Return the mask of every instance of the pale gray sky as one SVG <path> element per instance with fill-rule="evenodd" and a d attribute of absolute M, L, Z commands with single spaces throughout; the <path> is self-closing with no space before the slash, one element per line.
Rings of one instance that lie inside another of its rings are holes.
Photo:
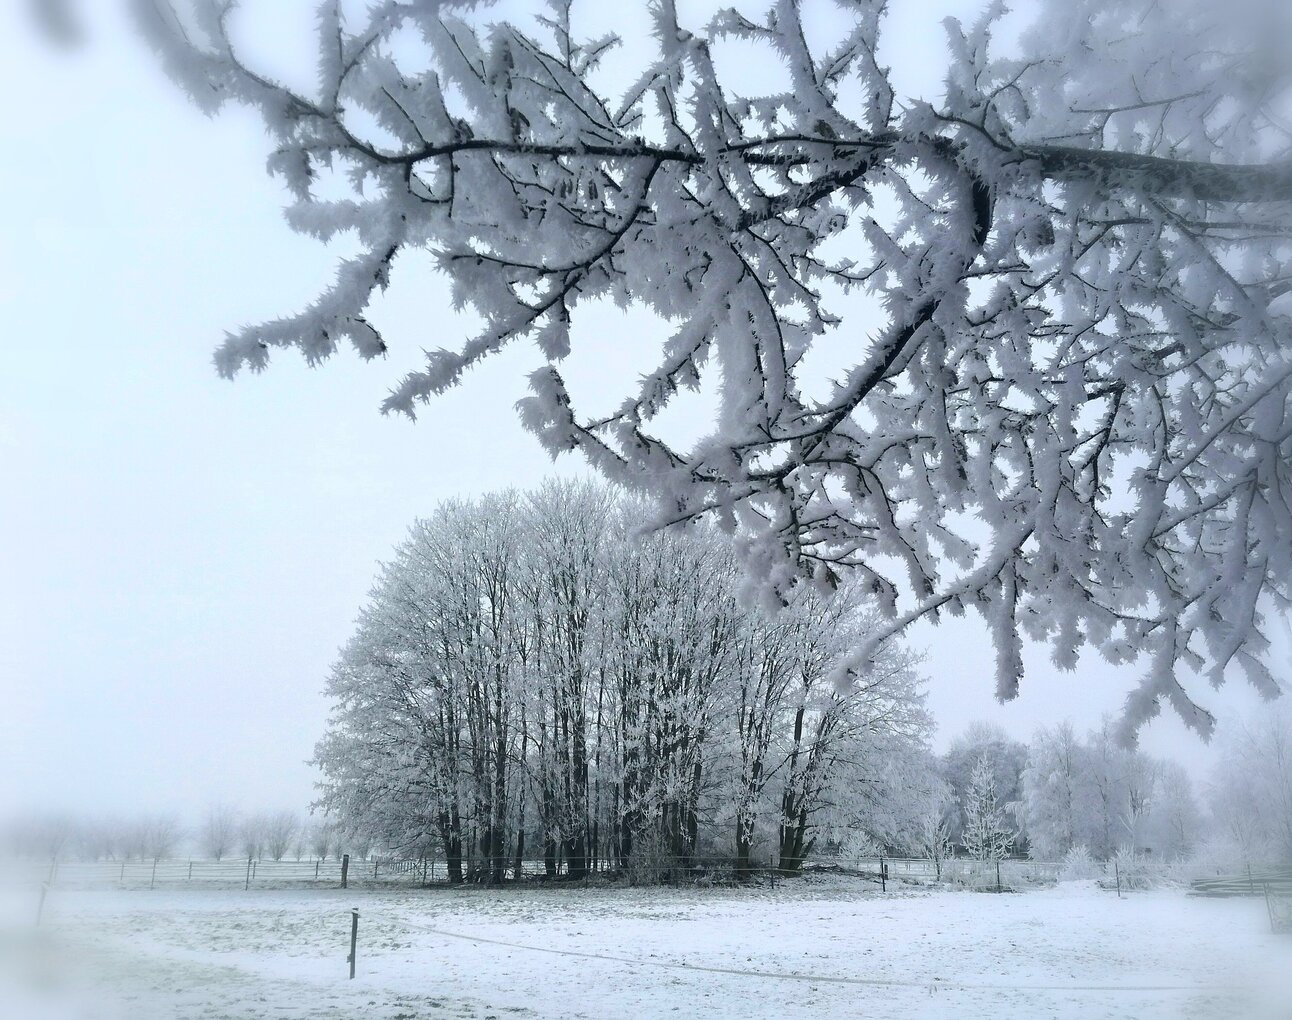
<path fill-rule="evenodd" d="M 216 799 L 253 808 L 305 805 L 313 796 L 307 760 L 327 714 L 321 688 L 337 647 L 346 640 L 375 568 L 414 519 L 439 501 L 582 471 L 574 458 L 553 466 L 511 411 L 536 356 L 518 349 L 472 373 L 463 387 L 428 406 L 417 425 L 376 413 L 387 388 L 430 347 L 456 344 L 467 326 L 449 313 L 442 283 L 413 264 L 402 265 L 380 315 L 393 351 L 388 361 L 363 364 L 345 353 L 316 371 L 282 354 L 266 374 L 229 383 L 216 378 L 209 355 L 225 329 L 295 310 L 329 278 L 334 256 L 284 225 L 277 186 L 263 172 L 268 144 L 254 114 L 233 110 L 209 121 L 192 109 L 115 15 L 95 4 L 90 48 L 68 54 L 42 44 L 10 4 L 0 9 L 0 36 L 16 41 L 0 68 L 8 158 L 0 164 L 5 210 L 0 242 L 0 701 L 0 812 L 39 803 L 89 811 L 174 810 L 191 817 Z M 995 720 L 1020 737 L 1068 716 L 1084 729 L 1118 708 L 1133 675 L 1092 662 L 1077 676 L 1058 677 L 1038 653 L 1020 700 L 1003 707 L 992 701 L 992 655 L 981 621 L 974 618 L 911 635 L 930 652 L 931 700 L 944 743 L 975 718 Z M 909 92 L 936 88 L 942 13 L 973 10 L 974 0 L 896 2 L 887 55 Z M 571 369 L 572 385 L 593 388 L 635 370 L 641 355 L 626 324 L 610 317 L 584 333 L 600 346 Z M 1203 770 L 1212 756 L 1171 717 L 1148 727 L 1144 745 Z M 1256 701 L 1236 684 L 1208 704 L 1227 716 L 1250 711 Z M 301 60 L 281 33 L 258 44 Z M 276 12 L 302 5 L 274 0 Z"/>

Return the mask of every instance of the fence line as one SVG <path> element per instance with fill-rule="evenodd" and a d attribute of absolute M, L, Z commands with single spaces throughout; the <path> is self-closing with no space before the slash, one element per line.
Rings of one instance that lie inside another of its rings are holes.
<path fill-rule="evenodd" d="M 248 859 L 244 857 L 219 860 L 179 858 L 86 861 L 60 860 L 56 862 L 6 861 L 1 869 L 5 880 L 46 882 L 52 886 L 99 886 L 152 887 L 194 885 L 264 885 L 278 883 L 309 884 L 340 883 L 341 860 L 281 860 Z M 358 862 L 357 876 L 352 863 L 351 877 L 362 877 L 362 862 Z"/>
<path fill-rule="evenodd" d="M 802 872 L 767 862 L 740 863 L 731 857 L 692 856 L 684 857 L 657 856 L 631 860 L 625 868 L 614 860 L 589 861 L 571 876 L 568 862 L 557 861 L 554 874 L 544 858 L 507 859 L 504 872 L 507 879 L 570 881 L 571 877 L 629 881 L 630 885 L 753 880 L 774 883 L 799 875 L 832 871 L 872 881 L 884 888 L 887 881 L 929 882 L 937 881 L 979 888 L 1010 888 L 1055 882 L 1062 866 L 1058 863 L 1008 859 L 999 862 L 949 858 L 938 861 L 912 858 L 817 856 L 803 862 Z M 278 885 L 340 885 L 342 873 L 341 859 L 270 860 L 251 858 L 200 859 L 176 858 L 155 860 L 50 861 L 5 861 L 4 875 L 8 880 L 64 886 L 174 887 L 216 885 L 272 887 Z M 444 858 L 373 857 L 350 860 L 348 883 L 359 885 L 417 885 L 448 884 L 450 872 Z M 488 861 L 461 861 L 463 878 L 470 883 L 487 883 L 491 870 Z"/>

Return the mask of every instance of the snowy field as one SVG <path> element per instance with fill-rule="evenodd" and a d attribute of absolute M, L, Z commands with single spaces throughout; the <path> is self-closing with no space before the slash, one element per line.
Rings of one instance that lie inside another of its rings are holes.
<path fill-rule="evenodd" d="M 830 878 L 785 883 L 771 889 L 526 888 L 495 890 L 53 890 L 40 929 L 33 927 L 35 898 L 30 888 L 5 890 L 0 951 L 0 1017 L 102 1020 L 205 1017 L 413 1020 L 417 1018 L 630 1017 L 780 1018 L 801 1017 L 1039 1018 L 1292 1017 L 1292 937 L 1271 935 L 1263 900 L 1193 900 L 1177 890 L 1134 893 L 1122 900 L 1090 883 L 1065 883 L 1050 890 L 1005 895 L 899 888 L 880 895 L 867 882 Z M 361 911 L 357 978 L 346 979 L 351 906 Z"/>

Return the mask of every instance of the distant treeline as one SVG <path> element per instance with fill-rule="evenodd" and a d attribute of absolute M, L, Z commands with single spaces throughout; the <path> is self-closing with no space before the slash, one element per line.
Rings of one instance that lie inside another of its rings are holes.
<path fill-rule="evenodd" d="M 0 854 L 23 858 L 97 860 L 158 860 L 181 856 L 195 856 L 217 860 L 233 857 L 280 860 L 326 859 L 344 852 L 356 857 L 367 857 L 372 841 L 364 834 L 344 833 L 335 823 L 325 819 L 310 820 L 291 810 L 247 814 L 219 804 L 208 809 L 197 826 L 185 826 L 174 813 L 149 813 L 126 818 L 85 818 L 66 813 L 32 812 L 0 824 Z"/>

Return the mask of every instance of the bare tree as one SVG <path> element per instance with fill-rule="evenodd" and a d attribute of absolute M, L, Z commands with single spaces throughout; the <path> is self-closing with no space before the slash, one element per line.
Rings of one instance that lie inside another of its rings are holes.
<path fill-rule="evenodd" d="M 950 819 L 953 840 L 962 841 L 964 827 L 967 823 L 963 808 L 967 802 L 974 769 L 983 757 L 989 762 L 993 772 L 994 794 L 1003 810 L 1014 816 L 1016 824 L 1015 849 L 1025 849 L 1025 815 L 1022 810 L 1023 792 L 1023 774 L 1028 758 L 1028 746 L 1010 738 L 999 726 L 979 721 L 971 723 L 962 734 L 953 740 L 943 758 L 944 776 L 951 787 L 953 796 L 963 809 Z"/>
<path fill-rule="evenodd" d="M 329 821 L 321 819 L 310 825 L 308 848 L 311 853 L 320 860 L 326 860 L 335 850 L 335 834 L 334 827 Z"/>
<path fill-rule="evenodd" d="M 1264 858 L 1292 860 L 1292 712 L 1282 708 L 1253 720 L 1225 742 L 1222 756 L 1211 782 L 1212 813 L 1220 828 L 1239 848 L 1248 861 Z"/>
<path fill-rule="evenodd" d="M 964 825 L 962 840 L 965 848 L 971 857 L 977 860 L 999 859 L 1005 856 L 1014 838 L 1014 832 L 1008 821 L 1006 811 L 997 794 L 995 772 L 989 754 L 984 752 L 975 762 L 963 800 Z"/>
<path fill-rule="evenodd" d="M 1060 860 L 1082 840 L 1082 818 L 1087 761 L 1085 752 L 1070 723 L 1064 722 L 1051 729 L 1043 728 L 1037 731 L 1028 747 L 1027 765 L 1022 774 L 1022 796 L 1024 816 L 1032 854 L 1045 860 Z"/>
<path fill-rule="evenodd" d="M 198 830 L 198 842 L 202 853 L 218 861 L 233 850 L 239 835 L 239 819 L 236 811 L 225 805 L 213 805 L 208 810 Z"/>
<path fill-rule="evenodd" d="M 142 818 L 136 824 L 135 840 L 141 857 L 157 860 L 173 856 L 184 834 L 184 830 L 177 817 L 169 813 L 163 813 Z"/>
<path fill-rule="evenodd" d="M 952 806 L 949 788 L 940 783 L 941 788 L 925 800 L 917 820 L 917 828 L 915 845 L 920 855 L 934 862 L 936 879 L 941 881 L 943 864 L 946 859 L 954 857 L 954 844 L 952 840 L 949 816 Z"/>
<path fill-rule="evenodd" d="M 238 842 L 240 853 L 247 858 L 261 858 L 265 848 L 266 817 L 262 813 L 243 816 L 238 828 Z"/>
<path fill-rule="evenodd" d="M 1157 795 L 1152 806 L 1151 844 L 1159 857 L 1169 860 L 1189 857 L 1200 843 L 1203 835 L 1202 819 L 1192 781 L 1183 767 L 1173 762 L 1163 762 L 1160 768 Z"/>
<path fill-rule="evenodd" d="M 293 811 L 281 810 L 264 816 L 262 832 L 264 852 L 274 861 L 280 861 L 288 852 L 295 836 L 300 827 L 300 820 Z"/>
<path fill-rule="evenodd" d="M 432 249 L 458 300 L 478 311 L 483 330 L 401 381 L 384 407 L 407 413 L 514 339 L 532 338 L 551 363 L 533 375 L 521 417 L 553 452 L 578 448 L 604 473 L 660 496 L 660 522 L 711 514 L 745 534 L 748 560 L 773 591 L 856 573 L 890 616 L 857 654 L 861 666 L 888 636 L 924 616 L 978 610 L 997 642 L 997 696 L 1014 697 L 1022 675 L 1021 632 L 1050 643 L 1058 665 L 1072 667 L 1085 644 L 1115 664 L 1148 658 L 1146 676 L 1127 702 L 1127 733 L 1168 703 L 1200 733 L 1213 722 L 1185 688 L 1180 663 L 1222 682 L 1231 663 L 1272 696 L 1261 613 L 1288 600 L 1292 565 L 1292 359 L 1292 148 L 1282 108 L 1292 71 L 1268 43 L 1289 36 L 1289 6 L 1252 0 L 1042 0 L 1019 57 L 996 54 L 997 5 L 972 25 L 949 22 L 951 58 L 944 96 L 900 97 L 878 55 L 885 4 L 852 3 L 806 32 L 799 0 L 776 0 L 763 18 L 723 9 L 706 24 L 690 24 L 672 1 L 650 5 L 654 34 L 616 59 L 644 58 L 612 90 L 602 60 L 619 39 L 576 39 L 566 1 L 545 16 L 492 25 L 473 0 L 372 5 L 364 15 L 322 2 L 315 27 L 320 74 L 313 90 L 293 88 L 244 61 L 233 41 L 234 4 L 189 0 L 178 15 L 161 0 L 137 0 L 146 30 L 172 75 L 207 112 L 233 101 L 258 109 L 274 142 L 270 168 L 290 192 L 292 226 L 324 240 L 349 230 L 362 247 L 304 312 L 231 334 L 216 356 L 222 374 L 265 367 L 273 350 L 293 346 L 317 363 L 347 340 L 365 359 L 383 354 L 386 342 L 366 311 L 402 251 Z M 558 370 L 581 310 L 605 301 L 650 310 L 664 339 L 660 361 L 610 414 L 580 414 Z M 654 424 L 660 412 L 711 369 L 722 374 L 715 425 L 688 445 L 668 442 Z M 760 87 L 748 93 L 723 77 L 734 47 L 767 54 Z M 840 343 L 845 313 L 866 319 L 864 343 Z"/>

